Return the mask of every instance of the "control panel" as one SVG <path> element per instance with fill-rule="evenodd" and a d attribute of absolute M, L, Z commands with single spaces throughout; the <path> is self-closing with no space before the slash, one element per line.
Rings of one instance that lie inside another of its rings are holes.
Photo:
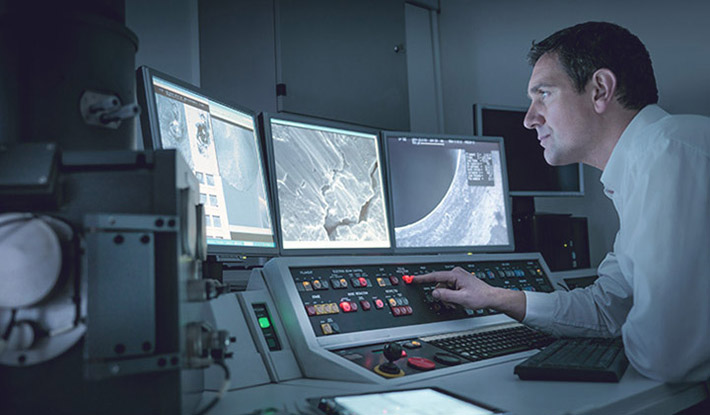
<path fill-rule="evenodd" d="M 406 256 L 284 257 L 274 258 L 265 265 L 261 275 L 272 299 L 281 322 L 304 376 L 312 378 L 381 383 L 385 381 L 395 383 L 404 379 L 432 376 L 432 369 L 467 370 L 464 366 L 480 364 L 486 355 L 470 356 L 474 349 L 459 352 L 434 340 L 464 332 L 485 331 L 508 325 L 522 326 L 508 317 L 488 309 L 472 310 L 439 302 L 431 296 L 435 285 L 413 283 L 414 276 L 436 271 L 449 270 L 459 267 L 467 272 L 471 278 L 478 278 L 494 286 L 518 290 L 550 292 L 554 289 L 548 277 L 549 270 L 539 253 L 510 254 L 463 254 Z"/>
<path fill-rule="evenodd" d="M 459 307 L 446 306 L 432 297 L 433 284 L 421 285 L 412 283 L 413 276 L 460 267 L 470 273 L 471 278 L 478 278 L 492 285 L 511 289 L 548 292 L 554 290 L 545 276 L 539 260 L 532 260 L 446 262 L 349 266 L 307 267 L 290 267 L 290 274 L 297 289 L 303 306 L 316 336 L 330 335 L 429 323 L 490 315 L 497 312 L 485 309 L 472 310 Z"/>

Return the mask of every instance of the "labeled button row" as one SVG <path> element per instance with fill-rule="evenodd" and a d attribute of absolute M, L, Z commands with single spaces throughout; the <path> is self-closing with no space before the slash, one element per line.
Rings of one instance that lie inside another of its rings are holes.
<path fill-rule="evenodd" d="M 297 286 L 300 292 L 301 291 L 328 290 L 329 288 L 329 283 L 324 280 L 319 280 L 318 279 L 311 281 L 303 281 L 299 284 Z"/>
<path fill-rule="evenodd" d="M 372 283 L 369 279 L 362 277 L 352 278 L 348 281 L 346 278 L 332 279 L 329 282 L 324 279 L 317 279 L 310 281 L 303 281 L 297 284 L 298 291 L 309 291 L 328 290 L 331 286 L 335 289 L 345 289 L 351 286 L 356 288 L 367 287 L 372 287 Z"/>
<path fill-rule="evenodd" d="M 391 309 L 393 316 L 397 317 L 409 315 L 413 314 L 413 310 L 411 306 L 393 306 L 395 307 L 391 307 Z"/>
<path fill-rule="evenodd" d="M 399 298 L 389 298 L 388 301 L 389 305 L 392 307 L 396 306 L 409 305 L 409 301 L 407 298 L 401 297 L 397 297 Z"/>
<path fill-rule="evenodd" d="M 360 300 L 359 303 L 354 301 L 342 301 L 338 304 L 334 303 L 316 304 L 305 306 L 308 316 L 317 316 L 333 314 L 337 314 L 341 312 L 346 313 L 356 312 L 360 308 L 364 311 L 368 311 L 372 309 L 372 303 L 367 300 Z M 389 299 L 390 307 L 397 307 L 405 303 L 400 299 Z M 385 307 L 385 302 L 381 299 L 376 299 L 373 301 L 376 309 L 381 309 Z"/>
<path fill-rule="evenodd" d="M 307 305 L 306 308 L 307 314 L 310 316 L 322 315 L 333 314 L 338 314 L 339 310 L 338 305 L 334 303 L 328 303 L 324 304 Z"/>
<path fill-rule="evenodd" d="M 344 289 L 348 287 L 348 280 L 345 278 L 342 278 L 338 279 L 331 279 L 331 284 L 334 289 Z"/>
<path fill-rule="evenodd" d="M 341 310 L 345 313 L 355 312 L 359 309 L 357 303 L 348 301 L 342 301 L 339 305 Z"/>
<path fill-rule="evenodd" d="M 399 278 L 396 276 L 390 276 L 388 277 L 377 277 L 376 280 L 377 284 L 381 287 L 394 286 L 399 285 Z"/>
<path fill-rule="evenodd" d="M 520 269 L 516 269 L 512 270 L 499 270 L 495 272 L 490 270 L 482 271 L 474 271 L 470 273 L 480 279 L 488 279 L 492 280 L 498 277 L 502 278 L 525 277 L 525 272 Z M 532 275 L 536 275 L 536 271 L 531 270 Z"/>
<path fill-rule="evenodd" d="M 337 323 L 333 322 L 328 322 L 330 323 L 323 323 L 320 325 L 322 331 L 324 335 L 328 335 L 340 333 L 340 329 Z"/>
<path fill-rule="evenodd" d="M 356 288 L 365 287 L 372 287 L 372 283 L 369 279 L 362 277 L 358 277 L 360 278 L 351 278 L 351 282 L 352 286 Z"/>

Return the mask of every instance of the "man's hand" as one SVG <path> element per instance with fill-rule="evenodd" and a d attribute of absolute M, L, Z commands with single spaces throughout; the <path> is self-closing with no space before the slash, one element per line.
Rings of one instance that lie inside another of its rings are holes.
<path fill-rule="evenodd" d="M 413 281 L 417 283 L 436 282 L 436 288 L 432 294 L 435 299 L 447 302 L 459 304 L 466 308 L 471 309 L 491 308 L 502 312 L 519 321 L 525 317 L 526 296 L 521 292 L 490 286 L 462 268 L 457 267 L 450 271 L 438 271 L 427 274 L 415 276 Z"/>

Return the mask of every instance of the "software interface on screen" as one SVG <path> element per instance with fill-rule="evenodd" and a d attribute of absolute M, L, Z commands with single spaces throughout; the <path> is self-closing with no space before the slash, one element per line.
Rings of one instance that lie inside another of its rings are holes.
<path fill-rule="evenodd" d="M 508 165 L 509 189 L 512 195 L 524 195 L 529 192 L 533 195 L 561 193 L 574 194 L 582 191 L 580 180 L 580 164 L 575 164 L 564 166 L 550 166 L 544 159 L 544 149 L 540 146 L 535 130 L 526 129 L 523 124 L 526 111 L 522 109 L 488 108 L 483 107 L 480 111 L 480 127 L 477 134 L 488 136 L 502 136 L 505 141 L 506 158 Z"/>
<path fill-rule="evenodd" d="M 388 166 L 390 177 L 395 238 L 395 248 L 507 246 L 511 244 L 505 191 L 499 139 L 491 141 L 467 139 L 402 136 L 396 134 L 387 136 Z"/>
<path fill-rule="evenodd" d="M 205 214 L 207 243 L 211 245 L 225 245 L 272 248 L 276 246 L 267 195 L 264 171 L 260 154 L 253 116 L 223 105 L 158 77 L 152 77 L 162 146 L 167 149 L 178 149 L 198 178 L 200 198 L 205 207 Z"/>
<path fill-rule="evenodd" d="M 283 249 L 380 248 L 390 248 L 390 243 L 380 160 L 380 151 L 377 134 L 316 125 L 280 119 L 270 118 L 270 125 L 274 167 Z"/>

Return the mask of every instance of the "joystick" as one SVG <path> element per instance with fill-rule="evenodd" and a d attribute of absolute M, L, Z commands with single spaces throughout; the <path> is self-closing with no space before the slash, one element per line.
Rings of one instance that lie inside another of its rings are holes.
<path fill-rule="evenodd" d="M 383 355 L 388 361 L 379 365 L 375 366 L 374 371 L 378 374 L 384 377 L 389 378 L 399 377 L 404 375 L 404 371 L 399 368 L 394 362 L 403 356 L 403 348 L 399 343 L 391 342 L 384 346 L 383 351 Z"/>

